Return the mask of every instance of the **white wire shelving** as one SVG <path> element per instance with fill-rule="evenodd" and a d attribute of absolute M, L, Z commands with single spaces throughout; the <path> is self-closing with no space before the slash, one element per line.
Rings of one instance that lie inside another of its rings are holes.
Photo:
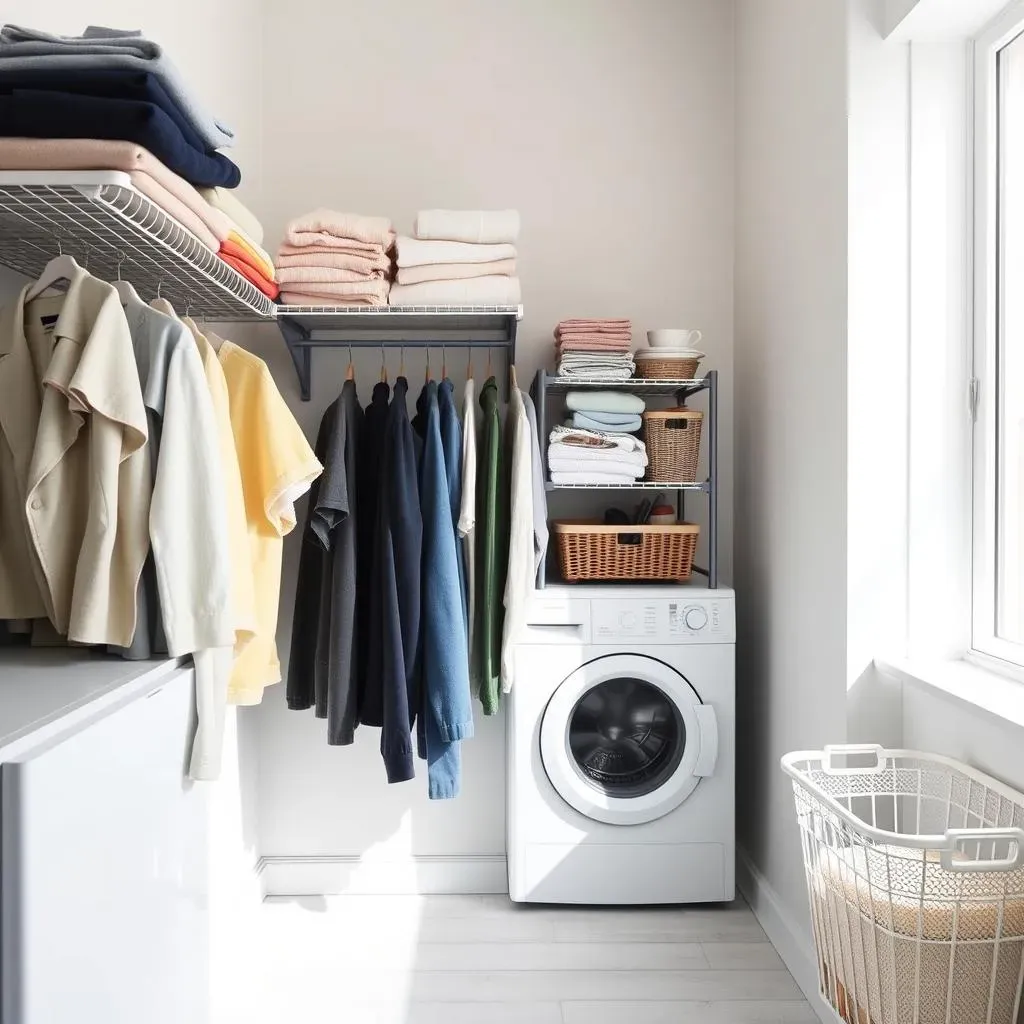
<path fill-rule="evenodd" d="M 274 304 L 177 221 L 133 187 L 128 174 L 114 171 L 0 171 L 0 263 L 30 277 L 37 277 L 46 263 L 60 252 L 72 255 L 93 274 L 113 281 L 120 274 L 145 295 L 162 294 L 183 311 L 188 307 L 206 319 L 231 321 L 273 318 Z"/>

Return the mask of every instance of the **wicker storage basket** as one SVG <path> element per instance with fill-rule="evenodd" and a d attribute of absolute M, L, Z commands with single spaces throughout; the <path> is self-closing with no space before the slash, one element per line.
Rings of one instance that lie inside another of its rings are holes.
<path fill-rule="evenodd" d="M 687 523 L 670 526 L 634 525 L 606 525 L 584 520 L 559 520 L 552 523 L 557 543 L 560 568 L 564 579 L 569 582 L 584 580 L 665 580 L 684 581 L 690 579 L 700 526 Z"/>
<path fill-rule="evenodd" d="M 659 482 L 695 482 L 697 474 L 703 413 L 685 408 L 668 409 L 643 413 L 644 437 L 649 462 L 646 471 L 646 479 Z"/>
<path fill-rule="evenodd" d="M 661 359 L 651 359 L 637 360 L 635 364 L 636 368 L 634 374 L 635 378 L 658 379 L 687 380 L 695 379 L 701 359 L 694 359 L 665 358 Z"/>

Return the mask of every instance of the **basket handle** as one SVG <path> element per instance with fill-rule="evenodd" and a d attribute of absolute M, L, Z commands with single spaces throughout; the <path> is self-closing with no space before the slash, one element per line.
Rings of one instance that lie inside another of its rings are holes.
<path fill-rule="evenodd" d="M 1017 870 L 1024 861 L 1024 830 L 1017 828 L 976 828 L 974 829 L 948 829 L 945 834 L 948 846 L 940 851 L 940 862 L 944 870 L 955 872 L 984 872 Z M 958 852 L 966 853 L 964 847 L 969 843 L 996 842 L 1005 841 L 1010 844 L 1010 853 L 1005 858 L 973 859 L 954 859 L 954 854 Z"/>
<path fill-rule="evenodd" d="M 821 770 L 827 775 L 834 776 L 872 774 L 881 774 L 885 769 L 886 758 L 884 748 L 877 744 L 833 744 L 824 746 Z M 877 761 L 874 765 L 838 768 L 833 766 L 833 757 L 857 754 L 874 754 Z"/>

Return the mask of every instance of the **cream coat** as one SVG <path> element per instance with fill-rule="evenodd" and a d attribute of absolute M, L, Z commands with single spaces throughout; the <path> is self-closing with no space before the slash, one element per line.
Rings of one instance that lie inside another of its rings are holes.
<path fill-rule="evenodd" d="M 151 490 L 147 452 L 147 422 L 128 325 L 113 287 L 81 271 L 71 279 L 66 295 L 25 303 L 26 288 L 0 317 L 0 618 L 31 618 L 46 614 L 58 631 L 77 642 L 129 646 L 135 630 L 136 589 L 148 548 Z"/>

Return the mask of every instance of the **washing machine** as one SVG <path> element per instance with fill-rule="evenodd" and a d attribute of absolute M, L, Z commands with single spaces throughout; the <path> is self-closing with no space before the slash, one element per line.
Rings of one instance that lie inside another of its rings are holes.
<path fill-rule="evenodd" d="M 734 899 L 735 811 L 735 616 L 732 590 L 677 587 L 552 587 L 536 592 L 515 657 L 515 680 L 508 707 L 507 831 L 509 894 L 513 901 L 565 904 L 631 904 L 716 902 Z"/>

